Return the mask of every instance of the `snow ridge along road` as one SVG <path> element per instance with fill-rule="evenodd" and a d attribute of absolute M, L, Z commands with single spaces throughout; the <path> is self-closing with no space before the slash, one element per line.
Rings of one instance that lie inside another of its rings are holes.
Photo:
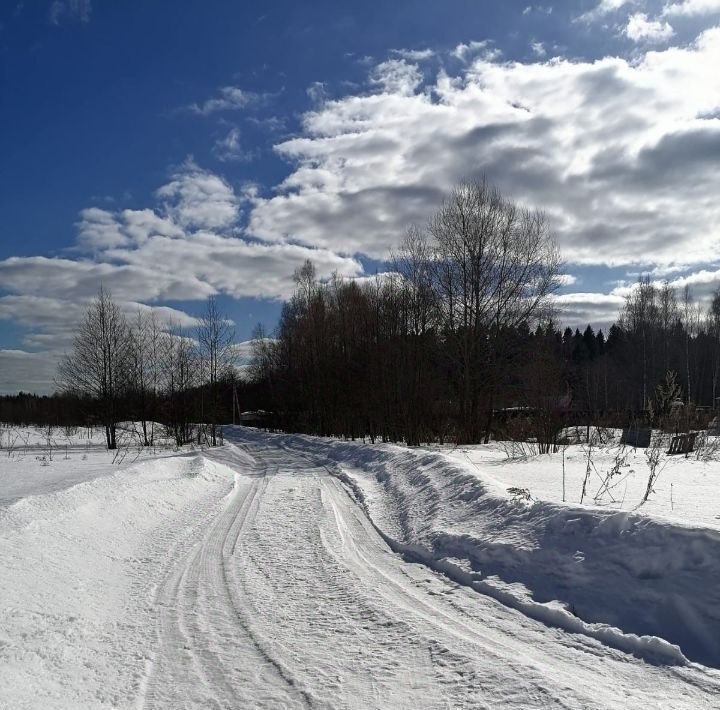
<path fill-rule="evenodd" d="M 343 483 L 329 472 L 326 457 L 282 447 L 286 440 L 237 429 L 230 437 L 237 442 L 207 455 L 237 472 L 234 491 L 194 545 L 173 561 L 157 593 L 158 645 L 138 704 L 145 709 L 267 707 L 355 708 L 600 707 L 715 707 L 720 680 L 716 672 L 697 666 L 676 667 L 651 664 L 608 647 L 591 638 L 551 628 L 416 563 L 407 562 L 391 550 Z"/>

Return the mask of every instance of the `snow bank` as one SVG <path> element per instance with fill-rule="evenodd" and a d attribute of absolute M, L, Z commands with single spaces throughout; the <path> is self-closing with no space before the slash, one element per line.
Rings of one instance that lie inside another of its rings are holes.
<path fill-rule="evenodd" d="M 146 670 L 146 663 L 155 640 L 154 613 L 154 588 L 177 551 L 181 550 L 205 518 L 203 513 L 217 507 L 233 485 L 233 475 L 225 466 L 195 454 L 152 460 L 60 491 L 28 496 L 0 509 L 0 706 L 18 709 L 26 707 L 80 708 L 132 707 Z"/>
<path fill-rule="evenodd" d="M 720 531 L 655 520 L 638 514 L 574 507 L 546 502 L 528 502 L 502 497 L 473 470 L 438 453 L 386 445 L 375 446 L 296 436 L 282 436 L 282 444 L 294 450 L 323 454 L 334 462 L 328 469 L 349 484 L 390 546 L 545 623 L 596 638 L 606 644 L 660 663 L 683 663 L 687 660 L 720 667 Z"/>

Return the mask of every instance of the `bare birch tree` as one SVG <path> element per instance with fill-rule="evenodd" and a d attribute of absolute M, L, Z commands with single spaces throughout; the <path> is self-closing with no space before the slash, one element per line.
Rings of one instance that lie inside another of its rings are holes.
<path fill-rule="evenodd" d="M 202 373 L 203 384 L 207 387 L 208 400 L 206 405 L 210 428 L 211 446 L 217 446 L 217 427 L 219 404 L 219 382 L 231 376 L 235 358 L 235 353 L 233 348 L 234 330 L 230 322 L 221 312 L 215 297 L 210 297 L 196 330 Z"/>
<path fill-rule="evenodd" d="M 74 339 L 72 351 L 61 362 L 58 369 L 59 384 L 63 390 L 94 399 L 97 403 L 101 421 L 105 429 L 108 449 L 117 449 L 116 426 L 120 411 L 119 402 L 127 383 L 129 366 L 130 338 L 128 325 L 118 305 L 113 301 L 110 293 L 101 287 L 97 296 L 90 304 Z"/>
<path fill-rule="evenodd" d="M 487 420 L 486 439 L 490 431 L 495 394 L 494 384 L 498 366 L 504 355 L 499 349 L 502 330 L 513 328 L 537 315 L 548 303 L 548 297 L 559 285 L 557 278 L 561 262 L 545 216 L 542 212 L 524 209 L 506 199 L 484 180 L 461 182 L 430 221 L 429 231 L 435 242 L 435 283 L 445 332 L 452 343 L 460 378 L 459 393 L 462 435 L 471 441 L 478 439 L 480 394 L 484 390 Z"/>

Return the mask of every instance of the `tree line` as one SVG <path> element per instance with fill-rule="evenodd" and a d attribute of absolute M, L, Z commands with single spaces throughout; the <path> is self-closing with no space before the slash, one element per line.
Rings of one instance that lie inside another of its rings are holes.
<path fill-rule="evenodd" d="M 156 437 L 155 422 L 163 422 L 178 446 L 197 438 L 214 447 L 218 442 L 218 424 L 227 417 L 228 407 L 223 392 L 235 378 L 234 329 L 222 313 L 215 298 L 210 298 L 195 327 L 189 330 L 171 322 L 162 322 L 154 310 L 140 310 L 132 317 L 127 317 L 108 291 L 101 287 L 97 297 L 90 303 L 73 339 L 72 348 L 59 364 L 57 382 L 60 391 L 57 398 L 74 404 L 67 416 L 82 418 L 82 423 L 104 426 L 108 450 L 117 448 L 117 428 L 120 421 L 132 421 L 138 424 L 141 443 L 145 446 L 152 446 Z M 46 411 L 51 405 L 51 399 L 30 401 L 34 405 L 44 402 Z M 28 405 L 27 397 L 18 399 L 18 404 Z"/>
<path fill-rule="evenodd" d="M 694 303 L 688 288 L 678 294 L 667 282 L 658 288 L 646 276 L 635 286 L 607 335 L 588 326 L 583 331 L 559 328 L 552 307 L 552 295 L 558 287 L 561 262 L 543 213 L 517 207 L 484 181 L 460 183 L 424 229 L 411 227 L 393 258 L 391 273 L 368 280 L 318 282 L 311 262 L 295 271 L 296 292 L 284 306 L 275 338 L 256 337 L 250 383 L 244 386 L 245 399 L 274 412 L 274 424 L 283 430 L 386 441 L 475 443 L 499 436 L 530 435 L 546 449 L 553 447 L 563 423 L 599 423 L 621 427 L 648 416 L 658 386 L 675 372 L 686 412 L 707 417 L 717 402 L 720 367 L 720 291 L 705 314 Z"/>
<path fill-rule="evenodd" d="M 412 443 L 450 438 L 463 443 L 491 437 L 494 410 L 509 405 L 523 391 L 524 373 L 517 370 L 524 349 L 522 334 L 528 323 L 549 316 L 550 296 L 558 287 L 561 261 L 543 212 L 518 207 L 485 181 L 459 183 L 424 229 L 410 228 L 394 256 L 392 273 L 362 283 L 336 279 L 320 284 L 309 262 L 295 272 L 296 293 L 284 306 L 275 339 L 257 338 L 251 372 L 256 384 L 263 383 L 267 400 L 282 428 L 324 435 L 370 436 L 371 440 L 401 440 Z M 549 381 L 541 397 L 560 397 Z"/>
<path fill-rule="evenodd" d="M 58 371 L 58 394 L 42 398 L 24 395 L 0 398 L 0 420 L 21 423 L 102 424 L 109 449 L 117 446 L 116 425 L 128 419 L 139 423 L 143 445 L 154 442 L 154 422 L 164 423 L 179 446 L 200 435 L 216 445 L 218 424 L 232 420 L 234 405 L 271 412 L 267 424 L 288 431 L 416 444 L 430 441 L 472 443 L 505 436 L 532 436 L 546 448 L 552 446 L 563 423 L 603 423 L 620 427 L 651 414 L 658 389 L 670 376 L 687 413 L 713 412 L 720 396 L 720 290 L 706 312 L 696 305 L 688 288 L 679 293 L 666 282 L 659 287 L 643 276 L 606 334 L 588 325 L 583 331 L 558 327 L 552 296 L 559 286 L 562 263 L 543 212 L 521 208 L 483 180 L 459 183 L 424 228 L 410 227 L 392 258 L 390 272 L 371 278 L 348 280 L 335 277 L 321 283 L 310 261 L 295 270 L 295 294 L 284 304 L 279 324 L 269 338 L 260 328 L 254 337 L 252 365 L 242 379 L 234 365 L 234 331 L 212 297 L 195 327 L 189 329 L 161 321 L 154 310 L 141 310 L 129 318 L 103 288 L 91 304 Z"/>

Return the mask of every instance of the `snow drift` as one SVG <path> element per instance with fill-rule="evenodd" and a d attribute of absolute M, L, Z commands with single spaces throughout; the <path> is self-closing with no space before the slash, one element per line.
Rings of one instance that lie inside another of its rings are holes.
<path fill-rule="evenodd" d="M 0 687 L 9 707 L 112 708 L 128 706 L 136 696 L 145 676 L 149 650 L 155 643 L 154 583 L 186 545 L 193 541 L 209 512 L 217 509 L 233 486 L 233 472 L 197 453 L 156 459 L 113 472 L 56 492 L 53 477 L 46 493 L 26 496 L 0 509 Z"/>
<path fill-rule="evenodd" d="M 692 661 L 720 667 L 720 533 L 714 530 L 674 524 L 633 513 L 608 511 L 543 502 L 527 502 L 500 496 L 472 470 L 438 453 L 387 445 L 369 445 L 299 436 L 274 436 L 274 442 L 299 452 L 322 453 L 334 462 L 328 469 L 347 483 L 391 547 L 545 623 L 593 637 L 606 644 L 659 663 L 677 664 Z"/>

